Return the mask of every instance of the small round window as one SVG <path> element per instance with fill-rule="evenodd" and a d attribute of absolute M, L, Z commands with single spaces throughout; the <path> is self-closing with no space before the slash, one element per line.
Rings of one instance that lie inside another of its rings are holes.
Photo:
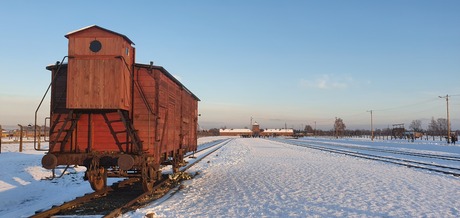
<path fill-rule="evenodd" d="M 95 53 L 100 51 L 102 47 L 102 46 L 101 42 L 97 40 L 93 40 L 90 44 L 90 47 L 89 47 L 92 52 L 96 52 Z"/>

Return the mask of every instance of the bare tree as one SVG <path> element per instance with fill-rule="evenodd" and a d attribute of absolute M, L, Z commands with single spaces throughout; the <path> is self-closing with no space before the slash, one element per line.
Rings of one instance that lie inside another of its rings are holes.
<path fill-rule="evenodd" d="M 447 119 L 443 118 L 438 118 L 437 121 L 439 129 L 439 133 L 440 139 L 441 141 L 441 139 L 444 134 L 447 138 Z"/>
<path fill-rule="evenodd" d="M 388 126 L 386 129 L 385 127 L 382 131 L 382 134 L 386 136 L 391 136 L 392 132 L 392 131 Z"/>
<path fill-rule="evenodd" d="M 413 130 L 415 132 L 421 132 L 423 131 L 422 126 L 422 121 L 420 120 L 413 120 L 410 125 L 409 128 Z"/>
<path fill-rule="evenodd" d="M 215 136 L 219 136 L 220 135 L 219 130 L 220 129 L 214 128 L 210 129 L 209 130 L 210 135 Z"/>
<path fill-rule="evenodd" d="M 334 127 L 336 138 L 340 135 L 341 136 L 343 136 L 344 132 L 345 132 L 346 126 L 341 118 L 338 118 L 335 120 Z"/>
<path fill-rule="evenodd" d="M 434 136 L 436 136 L 440 134 L 439 126 L 437 122 L 434 118 L 433 116 L 428 126 L 428 134 L 432 135 L 433 136 L 433 140 L 434 140 Z"/>
<path fill-rule="evenodd" d="M 313 128 L 309 125 L 306 125 L 304 129 L 305 132 L 309 133 L 313 133 L 314 132 Z"/>

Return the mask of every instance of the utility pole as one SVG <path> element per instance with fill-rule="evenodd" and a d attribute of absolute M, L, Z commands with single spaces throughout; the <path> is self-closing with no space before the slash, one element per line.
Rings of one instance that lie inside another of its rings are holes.
<path fill-rule="evenodd" d="M 437 96 L 440 98 L 444 98 L 446 99 L 447 109 L 447 142 L 449 145 L 450 141 L 450 136 L 451 138 L 450 129 L 450 125 L 449 108 L 449 95 L 445 95 L 447 96 Z"/>
<path fill-rule="evenodd" d="M 372 142 L 374 138 L 374 134 L 373 121 L 373 110 L 370 110 L 366 112 L 370 112 L 371 118 L 371 140 Z"/>

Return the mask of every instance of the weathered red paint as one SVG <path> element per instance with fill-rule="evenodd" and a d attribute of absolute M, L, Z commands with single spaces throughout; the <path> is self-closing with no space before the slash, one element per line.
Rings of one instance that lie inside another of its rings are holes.
<path fill-rule="evenodd" d="M 69 41 L 69 64 L 57 64 L 46 67 L 52 72 L 52 80 L 50 121 L 50 148 L 44 164 L 44 168 L 53 168 L 57 165 L 84 165 L 90 168 L 101 167 L 115 171 L 119 168 L 131 171 L 130 175 L 144 176 L 141 171 L 148 168 L 158 170 L 160 165 L 180 163 L 183 153 L 197 150 L 197 136 L 198 98 L 161 66 L 134 63 L 135 50 L 132 41 L 125 36 L 97 26 L 93 26 L 67 34 Z M 96 52 L 92 51 L 91 44 L 95 39 L 103 46 Z M 127 175 L 126 172 L 114 172 L 114 175 Z"/>

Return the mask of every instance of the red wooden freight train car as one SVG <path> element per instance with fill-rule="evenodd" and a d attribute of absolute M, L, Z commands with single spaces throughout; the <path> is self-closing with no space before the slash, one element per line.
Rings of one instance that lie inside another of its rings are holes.
<path fill-rule="evenodd" d="M 107 177 L 140 177 L 145 190 L 150 190 L 161 174 L 160 165 L 172 165 L 174 172 L 182 165 L 185 152 L 196 151 L 197 145 L 197 108 L 199 99 L 162 67 L 151 64 L 135 64 L 135 49 L 131 40 L 124 35 L 96 26 L 90 26 L 65 35 L 69 40 L 67 63 L 57 63 L 46 68 L 52 72 L 50 120 L 50 143 L 48 153 L 42 158 L 42 166 L 47 169 L 54 169 L 59 165 L 83 165 L 87 167 L 85 178 L 90 182 L 92 189 L 99 190 L 105 187 Z"/>

